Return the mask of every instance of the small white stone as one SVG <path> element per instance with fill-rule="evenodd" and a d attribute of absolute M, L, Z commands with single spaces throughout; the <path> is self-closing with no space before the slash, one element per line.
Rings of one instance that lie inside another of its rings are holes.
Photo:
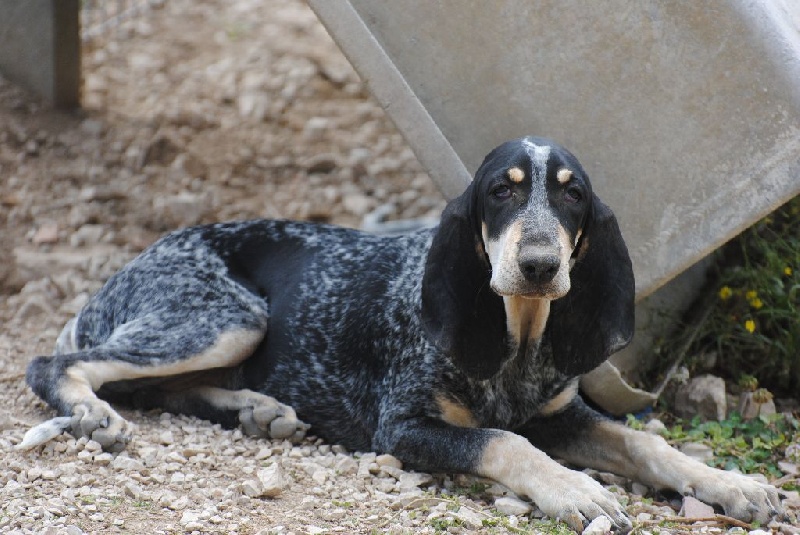
<path fill-rule="evenodd" d="M 254 457 L 255 460 L 263 460 L 268 458 L 272 456 L 273 452 L 271 448 L 261 447 L 257 452 Z"/>
<path fill-rule="evenodd" d="M 323 470 L 317 470 L 313 472 L 312 476 L 312 480 L 314 480 L 317 484 L 322 485 L 326 482 L 327 478 L 327 471 Z"/>
<path fill-rule="evenodd" d="M 402 462 L 394 456 L 387 454 L 383 454 L 375 457 L 375 463 L 380 467 L 392 467 L 398 469 L 402 469 Z"/>
<path fill-rule="evenodd" d="M 452 515 L 457 519 L 461 521 L 467 529 L 476 530 L 482 527 L 484 519 L 488 517 L 471 509 L 462 506 Z"/>
<path fill-rule="evenodd" d="M 434 480 L 430 474 L 424 473 L 410 472 L 412 473 L 405 473 L 400 476 L 398 484 L 400 491 L 406 491 L 428 484 Z"/>
<path fill-rule="evenodd" d="M 654 418 L 647 422 L 644 427 L 645 431 L 652 434 L 659 434 L 666 430 L 666 426 L 661 420 Z"/>
<path fill-rule="evenodd" d="M 649 487 L 637 482 L 632 482 L 631 489 L 634 494 L 641 496 L 646 496 L 649 492 Z"/>
<path fill-rule="evenodd" d="M 498 511 L 506 515 L 523 515 L 529 513 L 532 509 L 532 505 L 518 498 L 509 496 L 503 496 L 505 497 L 500 497 L 495 500 L 494 504 Z"/>
<path fill-rule="evenodd" d="M 93 440 L 88 440 L 85 444 L 83 448 L 85 451 L 92 452 L 99 452 L 102 450 L 102 446 L 97 442 Z"/>
<path fill-rule="evenodd" d="M 110 465 L 113 460 L 113 456 L 109 453 L 101 453 L 94 456 L 94 463 L 101 466 L 105 466 Z"/>
<path fill-rule="evenodd" d="M 199 513 L 195 511 L 191 510 L 186 510 L 182 515 L 180 520 L 180 524 L 185 526 L 190 523 L 197 522 L 200 518 Z"/>
<path fill-rule="evenodd" d="M 335 467 L 336 472 L 344 476 L 351 475 L 356 473 L 358 469 L 358 464 L 352 457 L 348 456 L 343 456 L 336 462 Z"/>
<path fill-rule="evenodd" d="M 261 490 L 261 486 L 259 482 L 255 480 L 246 480 L 241 483 L 241 489 L 242 493 L 251 498 L 256 498 L 260 496 Z"/>
<path fill-rule="evenodd" d="M 183 510 L 188 507 L 190 502 L 188 496 L 184 495 L 171 502 L 167 507 L 172 510 L 177 511 Z"/>
<path fill-rule="evenodd" d="M 257 477 L 262 486 L 260 496 L 273 498 L 281 494 L 287 483 L 282 467 L 278 463 L 271 466 L 257 471 Z"/>
<path fill-rule="evenodd" d="M 583 530 L 582 535 L 604 535 L 611 532 L 612 524 L 611 520 L 606 515 L 601 515 L 592 520 L 587 527 Z"/>
<path fill-rule="evenodd" d="M 159 435 L 158 440 L 160 444 L 166 445 L 170 445 L 174 443 L 174 434 L 170 431 L 164 431 Z"/>

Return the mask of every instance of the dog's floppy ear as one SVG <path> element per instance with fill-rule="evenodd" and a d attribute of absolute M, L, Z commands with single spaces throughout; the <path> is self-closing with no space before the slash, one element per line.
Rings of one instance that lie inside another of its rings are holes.
<path fill-rule="evenodd" d="M 461 196 L 453 200 L 446 206 L 428 254 L 422 285 L 422 321 L 430 340 L 451 358 L 458 368 L 471 377 L 477 379 L 488 379 L 498 372 L 506 356 L 505 338 L 506 334 L 505 315 L 502 299 L 493 292 L 489 285 L 490 267 L 483 248 L 474 196 L 476 190 L 474 181 Z"/>
<path fill-rule="evenodd" d="M 627 346 L 634 334 L 634 277 L 630 258 L 615 217 L 611 210 L 593 194 L 592 206 L 574 257 L 576 262 L 570 273 L 571 289 L 565 296 L 551 302 L 551 319 L 548 326 L 555 366 L 562 372 L 574 375 L 588 372 L 604 361 L 611 355 Z"/>

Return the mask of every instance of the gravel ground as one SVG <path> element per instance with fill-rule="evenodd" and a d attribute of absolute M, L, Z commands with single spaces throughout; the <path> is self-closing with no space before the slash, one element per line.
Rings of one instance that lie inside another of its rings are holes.
<path fill-rule="evenodd" d="M 24 367 L 33 355 L 50 353 L 61 326 L 106 278 L 166 230 L 195 223 L 257 217 L 291 217 L 359 227 L 387 214 L 389 218 L 436 218 L 444 203 L 405 143 L 306 6 L 297 0 L 168 0 L 152 12 L 89 44 L 84 53 L 84 111 L 56 113 L 9 83 L 0 80 L 0 221 L 6 224 L 0 238 L 5 257 L 0 266 L 0 462 L 0 532 L 80 535 L 86 533 L 490 533 L 554 531 L 555 524 L 541 520 L 541 512 L 501 487 L 472 477 L 406 472 L 394 457 L 348 452 L 310 437 L 300 444 L 256 440 L 185 416 L 120 411 L 139 426 L 131 447 L 119 455 L 104 454 L 94 442 L 65 435 L 29 452 L 13 450 L 29 427 L 53 415 L 24 385 Z M 618 477 L 593 473 L 625 502 L 639 532 L 746 532 L 718 520 L 697 524 L 677 515 L 681 504 Z M 786 506 L 800 507 L 797 493 L 787 496 Z M 793 534 L 792 527 L 775 525 L 774 529 Z"/>

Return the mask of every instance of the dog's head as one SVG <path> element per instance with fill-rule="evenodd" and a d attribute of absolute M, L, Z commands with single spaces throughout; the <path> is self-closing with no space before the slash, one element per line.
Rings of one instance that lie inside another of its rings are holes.
<path fill-rule="evenodd" d="M 528 137 L 506 142 L 487 155 L 467 190 L 447 205 L 429 253 L 423 282 L 422 309 L 426 329 L 436 345 L 446 352 L 463 371 L 476 378 L 487 378 L 497 373 L 508 356 L 507 327 L 503 298 L 544 299 L 552 301 L 546 332 L 552 346 L 556 366 L 565 373 L 580 374 L 590 370 L 629 343 L 633 333 L 634 282 L 630 259 L 613 213 L 593 194 L 589 180 L 577 159 L 564 148 L 546 139 Z"/>

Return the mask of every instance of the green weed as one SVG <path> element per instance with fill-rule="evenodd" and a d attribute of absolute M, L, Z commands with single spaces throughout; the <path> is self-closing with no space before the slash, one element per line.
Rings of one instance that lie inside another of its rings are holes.
<path fill-rule="evenodd" d="M 743 233 L 719 252 L 714 270 L 717 282 L 713 288 L 715 298 L 709 315 L 687 353 L 690 368 L 697 365 L 704 354 L 717 353 L 716 373 L 734 381 L 742 372 L 756 377 L 761 384 L 779 396 L 796 394 L 800 389 L 800 196 L 796 198 Z"/>
<path fill-rule="evenodd" d="M 728 420 L 720 421 L 701 422 L 698 416 L 691 420 L 676 419 L 674 425 L 668 427 L 661 435 L 671 444 L 677 446 L 685 442 L 695 442 L 705 444 L 713 450 L 714 458 L 707 464 L 724 469 L 737 469 L 744 473 L 761 473 L 771 478 L 783 476 L 776 463 L 784 459 L 786 447 L 791 444 L 800 441 L 800 421 L 792 415 L 779 414 L 764 416 L 745 421 L 735 412 Z M 631 427 L 641 428 L 642 424 L 630 415 L 627 422 Z"/>

